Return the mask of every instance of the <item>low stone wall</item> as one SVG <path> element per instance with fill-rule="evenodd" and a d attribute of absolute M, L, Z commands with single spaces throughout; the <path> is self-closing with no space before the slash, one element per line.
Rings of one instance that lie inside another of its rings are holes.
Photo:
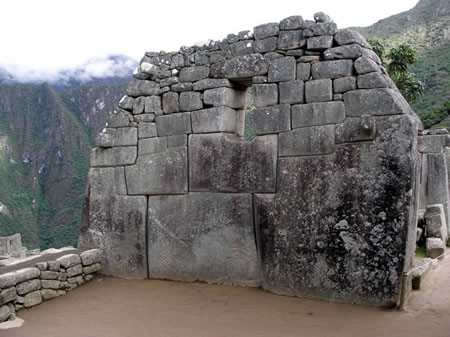
<path fill-rule="evenodd" d="M 0 275 L 0 322 L 15 318 L 15 312 L 24 308 L 29 308 L 37 305 L 47 300 L 60 296 L 94 278 L 93 274 L 101 270 L 101 252 L 97 249 L 91 249 L 78 254 L 67 254 L 53 261 L 42 262 L 36 263 L 35 267 L 24 268 L 15 271 Z"/>

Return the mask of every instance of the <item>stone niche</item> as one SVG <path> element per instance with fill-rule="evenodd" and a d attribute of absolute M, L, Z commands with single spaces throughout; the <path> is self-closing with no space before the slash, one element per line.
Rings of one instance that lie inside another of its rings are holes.
<path fill-rule="evenodd" d="M 415 234 L 418 168 L 417 134 L 421 123 L 388 76 L 378 57 L 360 34 L 348 29 L 340 30 L 324 13 L 317 13 L 313 22 L 294 15 L 277 23 L 264 24 L 203 46 L 183 47 L 176 53 L 148 52 L 142 59 L 127 90 L 104 130 L 98 135 L 92 155 L 78 246 L 102 248 L 104 255 L 103 267 L 106 274 L 128 278 L 151 278 L 255 286 L 279 294 L 370 305 L 393 306 L 399 298 L 402 272 L 410 267 L 415 246 Z M 253 91 L 256 140 L 243 140 L 245 92 L 250 86 Z"/>

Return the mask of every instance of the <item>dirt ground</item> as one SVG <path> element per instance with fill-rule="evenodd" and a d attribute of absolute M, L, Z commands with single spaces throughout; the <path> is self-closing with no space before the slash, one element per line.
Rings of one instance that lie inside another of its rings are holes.
<path fill-rule="evenodd" d="M 332 303 L 273 295 L 259 289 L 146 280 L 142 281 L 131 281 L 109 278 L 93 281 L 59 298 L 49 301 L 29 310 L 19 312 L 18 316 L 26 320 L 22 327 L 0 331 L 0 336 L 5 337 L 19 336 L 24 337 L 94 337 L 140 337 L 234 337 L 275 337 L 306 336 L 310 337 L 359 336 L 421 336 L 450 337 L 450 255 L 429 276 L 426 290 L 414 292 L 405 311 L 401 311 Z"/>

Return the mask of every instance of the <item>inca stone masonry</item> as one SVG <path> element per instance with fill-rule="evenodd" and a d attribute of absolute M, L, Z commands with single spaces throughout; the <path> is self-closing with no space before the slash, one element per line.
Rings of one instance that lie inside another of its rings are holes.
<path fill-rule="evenodd" d="M 102 133 L 97 136 L 97 147 L 92 152 L 79 246 L 102 249 L 104 256 L 102 263 L 104 273 L 125 278 L 147 278 L 256 286 L 277 294 L 373 305 L 394 305 L 398 299 L 403 271 L 411 265 L 414 252 L 419 169 L 418 132 L 423 126 L 384 70 L 378 57 L 360 34 L 348 29 L 340 30 L 324 13 L 316 13 L 314 22 L 293 16 L 276 23 L 265 24 L 204 46 L 183 47 L 176 53 L 145 53 L 124 97 Z M 250 86 L 254 91 L 256 140 L 243 141 L 245 92 Z"/>

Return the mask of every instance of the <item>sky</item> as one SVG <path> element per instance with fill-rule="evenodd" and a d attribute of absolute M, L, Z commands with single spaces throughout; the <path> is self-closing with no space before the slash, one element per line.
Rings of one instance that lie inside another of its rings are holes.
<path fill-rule="evenodd" d="M 318 0 L 314 1 L 298 0 L 294 1 L 276 0 L 269 1 L 263 0 L 254 1 L 246 0 L 202 1 L 188 0 L 148 1 L 132 0 L 72 0 L 0 0 L 0 29 L 1 35 L 0 66 L 15 72 L 50 72 L 80 65 L 92 58 L 99 58 L 108 54 L 124 54 L 138 60 L 148 51 L 178 51 L 182 45 L 190 46 L 199 41 L 224 39 L 228 33 L 237 33 L 243 30 L 252 30 L 255 25 L 271 22 L 278 22 L 291 15 L 300 15 L 306 20 L 312 20 L 315 12 L 322 11 L 330 15 L 339 28 L 354 26 L 368 26 L 383 18 L 405 11 L 415 6 L 418 0 L 380 0 L 374 1 L 352 0 Z"/>

